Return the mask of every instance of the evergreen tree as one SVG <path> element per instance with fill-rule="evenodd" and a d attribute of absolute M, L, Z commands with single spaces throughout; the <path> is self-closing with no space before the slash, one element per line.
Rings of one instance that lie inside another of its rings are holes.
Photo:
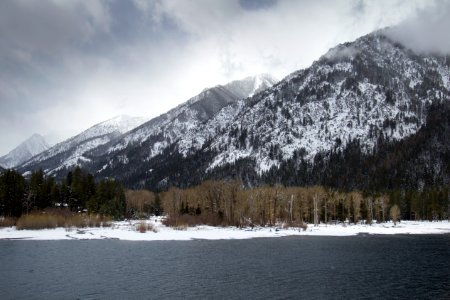
<path fill-rule="evenodd" d="M 29 208 L 33 209 L 36 208 L 41 208 L 39 209 L 45 208 L 45 197 L 43 191 L 44 175 L 42 170 L 40 170 L 32 172 L 29 182 L 28 187 L 28 196 L 27 194 L 28 204 Z"/>
<path fill-rule="evenodd" d="M 88 203 L 88 208 L 89 212 L 93 213 L 97 213 L 105 215 L 109 215 L 115 219 L 121 219 L 125 214 L 126 207 L 125 194 L 122 185 L 115 181 L 111 179 L 106 179 L 101 181 L 98 185 L 95 196 L 91 197 Z"/>
<path fill-rule="evenodd" d="M 6 170 L 0 177 L 0 214 L 6 216 L 20 217 L 22 213 L 22 206 L 24 198 L 25 192 L 25 182 L 24 178 L 20 174 L 13 170 Z"/>

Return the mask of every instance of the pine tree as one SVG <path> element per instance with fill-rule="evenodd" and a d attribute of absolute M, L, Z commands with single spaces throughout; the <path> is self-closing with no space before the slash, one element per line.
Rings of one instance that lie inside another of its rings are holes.
<path fill-rule="evenodd" d="M 0 214 L 6 216 L 20 217 L 22 213 L 22 204 L 24 199 L 25 191 L 25 180 L 20 174 L 13 170 L 6 170 L 0 177 Z"/>

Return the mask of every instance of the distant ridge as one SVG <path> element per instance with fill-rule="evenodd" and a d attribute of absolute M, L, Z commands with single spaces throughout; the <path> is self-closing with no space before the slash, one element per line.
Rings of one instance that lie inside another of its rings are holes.
<path fill-rule="evenodd" d="M 50 175 L 59 170 L 64 170 L 90 161 L 89 159 L 83 156 L 85 152 L 92 149 L 109 142 L 120 136 L 124 133 L 144 123 L 147 119 L 140 117 L 132 117 L 124 115 L 120 115 L 105 121 L 97 124 L 77 135 L 57 144 L 22 164 L 19 168 L 21 170 L 33 170 L 40 169 L 44 170 L 46 174 Z"/>
<path fill-rule="evenodd" d="M 34 156 L 48 149 L 50 147 L 45 140 L 41 135 L 37 134 L 33 134 L 33 135 L 12 150 L 6 155 L 0 158 L 0 165 L 4 168 L 13 168 L 32 158 Z"/>

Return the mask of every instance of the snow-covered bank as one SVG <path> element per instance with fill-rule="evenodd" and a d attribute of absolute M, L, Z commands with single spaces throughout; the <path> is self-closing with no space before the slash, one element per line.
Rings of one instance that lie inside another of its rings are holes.
<path fill-rule="evenodd" d="M 98 228 L 68 229 L 62 228 L 43 230 L 17 230 L 14 228 L 4 228 L 0 229 L 0 239 L 41 240 L 60 240 L 83 239 L 113 239 L 139 241 L 176 240 L 183 240 L 204 239 L 208 240 L 229 239 L 243 239 L 267 237 L 300 236 L 349 236 L 361 234 L 450 234 L 450 221 L 432 222 L 404 221 L 395 225 L 392 223 L 388 223 L 368 225 L 328 225 L 322 224 L 315 228 L 311 223 L 306 231 L 300 231 L 296 228 L 280 229 L 266 227 L 264 228 L 260 227 L 241 229 L 233 227 L 219 227 L 203 226 L 189 227 L 184 230 L 178 230 L 161 225 L 161 219 L 153 219 L 146 222 L 152 223 L 156 233 L 150 230 L 142 234 L 136 230 L 136 226 L 140 221 L 115 222 L 111 227 L 105 228 Z"/>

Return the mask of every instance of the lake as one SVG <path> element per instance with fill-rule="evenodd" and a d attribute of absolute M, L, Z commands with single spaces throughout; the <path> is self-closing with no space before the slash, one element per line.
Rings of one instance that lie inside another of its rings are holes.
<path fill-rule="evenodd" d="M 405 299 L 450 299 L 450 235 L 412 235 L 378 236 L 361 235 L 349 237 L 294 237 L 259 239 L 208 241 L 204 240 L 186 241 L 137 242 L 110 240 L 78 241 L 28 241 L 0 240 L 0 299 L 7 299 L 263 299 L 380 299 L 384 298 Z"/>

